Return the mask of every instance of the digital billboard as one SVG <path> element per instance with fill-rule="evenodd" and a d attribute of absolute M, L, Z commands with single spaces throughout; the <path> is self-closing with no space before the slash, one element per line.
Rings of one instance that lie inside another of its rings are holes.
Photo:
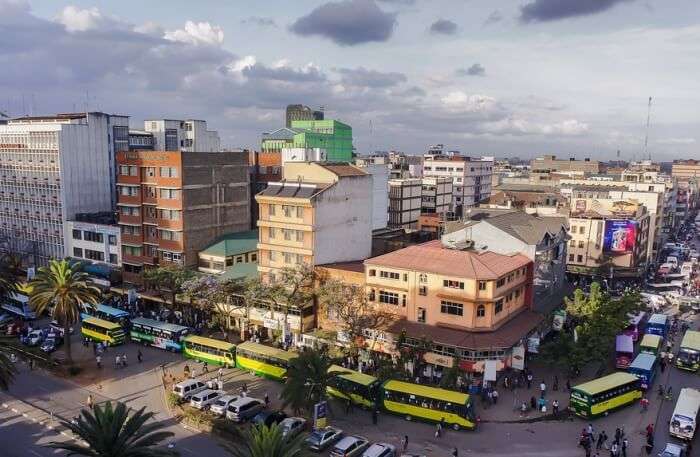
<path fill-rule="evenodd" d="M 606 220 L 605 223 L 603 248 L 605 252 L 621 254 L 633 252 L 636 243 L 637 227 L 637 222 L 632 220 Z"/>

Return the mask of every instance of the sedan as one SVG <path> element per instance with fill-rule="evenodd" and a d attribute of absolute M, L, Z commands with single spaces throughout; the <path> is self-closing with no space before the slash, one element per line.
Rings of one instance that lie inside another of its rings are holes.
<path fill-rule="evenodd" d="M 283 437 L 290 439 L 303 431 L 306 425 L 306 419 L 299 417 L 290 417 L 284 419 L 279 425 L 282 430 Z"/>
<path fill-rule="evenodd" d="M 360 436 L 348 436 L 341 439 L 333 448 L 330 453 L 330 457 L 351 457 L 358 456 L 368 447 L 369 443 L 368 439 Z"/>
<path fill-rule="evenodd" d="M 311 434 L 305 441 L 310 449 L 314 451 L 320 451 L 325 449 L 329 446 L 334 443 L 342 437 L 343 431 L 329 426 L 324 428 L 314 430 Z"/>
<path fill-rule="evenodd" d="M 253 417 L 251 421 L 253 425 L 265 425 L 269 427 L 274 424 L 278 424 L 284 420 L 288 416 L 282 411 L 262 411 Z"/>
<path fill-rule="evenodd" d="M 370 446 L 362 455 L 362 457 L 396 457 L 396 450 L 394 445 L 386 443 L 375 443 Z"/>
<path fill-rule="evenodd" d="M 687 447 L 685 444 L 667 443 L 663 451 L 657 455 L 660 457 L 687 457 Z"/>
<path fill-rule="evenodd" d="M 227 394 L 220 397 L 211 405 L 210 410 L 213 414 L 220 416 L 224 416 L 229 405 L 238 399 L 238 396 L 234 395 Z"/>

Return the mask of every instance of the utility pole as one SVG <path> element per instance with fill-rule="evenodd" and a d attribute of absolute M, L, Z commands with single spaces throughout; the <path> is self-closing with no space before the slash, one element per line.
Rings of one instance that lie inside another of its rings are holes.
<path fill-rule="evenodd" d="M 650 115 L 652 103 L 652 97 L 650 96 L 648 100 L 648 109 L 646 126 L 643 156 L 648 158 L 648 160 L 651 160 L 651 155 L 649 151 L 648 153 L 648 142 L 650 123 Z"/>

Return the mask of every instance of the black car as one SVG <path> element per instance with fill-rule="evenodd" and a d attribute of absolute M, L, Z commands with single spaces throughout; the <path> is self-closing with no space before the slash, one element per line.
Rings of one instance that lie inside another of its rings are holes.
<path fill-rule="evenodd" d="M 263 424 L 269 427 L 273 424 L 278 424 L 284 420 L 288 416 L 282 411 L 269 411 L 265 410 L 258 413 L 257 415 L 253 417 L 252 422 L 253 425 L 259 425 Z"/>

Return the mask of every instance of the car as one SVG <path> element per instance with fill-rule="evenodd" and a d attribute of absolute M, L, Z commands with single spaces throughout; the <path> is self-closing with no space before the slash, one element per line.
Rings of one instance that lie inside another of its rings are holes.
<path fill-rule="evenodd" d="M 279 426 L 282 430 L 283 437 L 290 439 L 303 431 L 306 425 L 306 419 L 299 417 L 287 417 L 280 422 Z"/>
<path fill-rule="evenodd" d="M 55 320 L 54 320 L 50 322 L 49 327 L 54 330 L 58 332 L 62 335 L 66 332 L 65 331 L 64 327 Z M 69 334 L 73 335 L 74 331 L 73 327 L 69 327 Z"/>
<path fill-rule="evenodd" d="M 177 384 L 173 386 L 173 393 L 177 396 L 184 400 L 189 401 L 192 396 L 197 393 L 207 389 L 205 382 L 190 379 Z"/>
<path fill-rule="evenodd" d="M 362 455 L 362 457 L 396 457 L 396 449 L 394 445 L 380 442 L 372 444 Z"/>
<path fill-rule="evenodd" d="M 33 330 L 23 338 L 22 342 L 26 345 L 31 346 L 38 346 L 43 342 L 44 338 L 44 332 L 39 329 L 37 330 Z"/>
<path fill-rule="evenodd" d="M 667 443 L 663 451 L 658 454 L 659 457 L 687 457 L 688 455 L 687 450 L 687 446 L 684 444 L 671 443 Z"/>
<path fill-rule="evenodd" d="M 402 453 L 400 457 L 427 457 L 427 456 L 423 454 L 405 453 L 403 455 Z"/>
<path fill-rule="evenodd" d="M 265 408 L 265 404 L 262 400 L 250 397 L 240 397 L 239 399 L 229 405 L 227 409 L 226 418 L 235 422 L 243 422 L 253 417 Z"/>
<path fill-rule="evenodd" d="M 53 333 L 49 333 L 45 340 L 41 345 L 40 348 L 43 352 L 50 353 L 56 350 L 63 342 L 63 338 L 61 335 Z"/>
<path fill-rule="evenodd" d="M 330 457 L 350 457 L 359 456 L 369 445 L 369 441 L 367 438 L 359 436 L 347 436 L 338 441 L 330 452 Z"/>
<path fill-rule="evenodd" d="M 310 450 L 317 451 L 322 451 L 340 439 L 343 434 L 343 430 L 330 426 L 323 428 L 314 430 L 311 434 L 305 441 Z"/>
<path fill-rule="evenodd" d="M 210 405 L 216 401 L 220 397 L 226 393 L 223 391 L 208 389 L 206 389 L 191 396 L 190 402 L 190 406 L 202 410 L 208 409 Z"/>
<path fill-rule="evenodd" d="M 218 397 L 215 402 L 210 405 L 210 411 L 215 414 L 220 416 L 224 416 L 229 405 L 238 399 L 239 397 L 235 395 L 228 394 Z"/>
<path fill-rule="evenodd" d="M 253 417 L 251 421 L 253 425 L 265 425 L 269 427 L 273 424 L 278 424 L 284 420 L 288 416 L 282 411 L 261 411 Z"/>

